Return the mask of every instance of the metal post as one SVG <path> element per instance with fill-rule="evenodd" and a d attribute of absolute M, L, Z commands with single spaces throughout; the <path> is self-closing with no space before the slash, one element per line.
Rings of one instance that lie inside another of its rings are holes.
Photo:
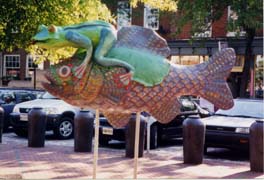
<path fill-rule="evenodd" d="M 135 136 L 135 140 L 134 153 L 135 151 L 134 156 L 134 174 L 133 178 L 136 179 L 137 179 L 137 175 L 138 161 L 139 144 L 139 134 L 140 130 L 139 132 L 140 128 L 140 112 L 137 112 L 136 117 L 136 121 Z"/>
<path fill-rule="evenodd" d="M 148 116 L 147 127 L 147 153 L 149 153 L 150 149 L 150 128 L 151 124 L 150 120 L 150 116 Z"/>
<path fill-rule="evenodd" d="M 35 63 L 33 64 L 34 68 L 34 89 L 36 89 L 36 67 Z"/>
<path fill-rule="evenodd" d="M 95 128 L 94 143 L 94 153 L 93 168 L 93 179 L 96 179 L 97 166 L 98 156 L 98 148 L 99 132 L 99 111 L 97 108 L 96 112 L 95 121 Z"/>

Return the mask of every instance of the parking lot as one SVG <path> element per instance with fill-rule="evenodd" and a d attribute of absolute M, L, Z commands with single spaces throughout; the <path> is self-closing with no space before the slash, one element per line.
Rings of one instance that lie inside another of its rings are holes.
<path fill-rule="evenodd" d="M 93 153 L 76 153 L 73 148 L 74 144 L 73 139 L 69 140 L 55 140 L 52 135 L 46 135 L 45 148 L 27 148 L 27 138 L 21 138 L 10 132 L 3 134 L 3 141 L 0 145 L 0 179 L 75 179 L 92 178 L 93 164 Z M 209 148 L 209 153 L 204 158 L 203 164 L 197 165 L 191 165 L 183 164 L 183 154 L 181 141 L 172 141 L 163 145 L 159 148 L 150 151 L 149 153 L 145 152 L 144 157 L 139 159 L 138 178 L 156 178 L 160 179 L 165 178 L 248 178 L 264 178 L 262 173 L 251 172 L 247 155 L 234 153 L 229 151 Z M 133 177 L 133 159 L 125 157 L 124 143 L 111 142 L 109 146 L 99 148 L 99 156 L 98 163 L 97 178 L 117 179 Z"/>

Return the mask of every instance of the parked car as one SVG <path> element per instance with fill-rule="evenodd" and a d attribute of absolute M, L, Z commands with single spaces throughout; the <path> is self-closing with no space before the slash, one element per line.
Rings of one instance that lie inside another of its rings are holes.
<path fill-rule="evenodd" d="M 13 127 L 15 133 L 19 136 L 26 136 L 28 128 L 28 112 L 34 107 L 41 107 L 47 115 L 46 129 L 47 131 L 52 130 L 58 139 L 68 139 L 73 137 L 74 124 L 74 118 L 75 114 L 79 111 L 79 108 L 71 105 L 57 98 L 47 92 L 40 98 L 35 100 L 17 104 L 14 108 L 13 113 L 9 116 L 11 116 L 11 124 Z"/>
<path fill-rule="evenodd" d="M 26 90 L 20 90 L 8 89 L 10 90 L 1 91 L 0 96 L 0 104 L 4 111 L 4 124 L 3 128 L 4 132 L 8 130 L 10 126 L 10 114 L 13 110 L 14 106 L 19 103 L 36 99 L 37 97 L 36 93 Z"/>
<path fill-rule="evenodd" d="M 228 110 L 219 110 L 213 115 L 207 118 L 201 119 L 206 125 L 205 150 L 206 153 L 207 147 L 222 147 L 232 149 L 237 149 L 245 151 L 249 151 L 249 128 L 256 120 L 260 121 L 264 121 L 264 105 L 263 100 L 239 99 L 234 99 L 234 107 Z"/>
<path fill-rule="evenodd" d="M 211 114 L 207 111 L 203 109 L 193 100 L 192 100 L 188 97 L 182 97 L 178 100 L 180 100 L 182 106 L 181 107 L 181 113 L 175 117 L 172 121 L 167 124 L 163 124 L 157 121 L 156 120 L 156 119 L 151 116 L 149 116 L 149 120 L 151 124 L 150 129 L 150 148 L 153 149 L 157 148 L 164 139 L 175 138 L 183 137 L 182 136 L 182 124 L 183 122 L 188 116 L 193 115 L 199 115 L 202 117 L 206 117 L 210 115 Z M 100 118 L 99 137 L 99 144 L 102 145 L 107 145 L 111 139 L 112 140 L 125 141 L 125 131 L 126 127 L 122 128 L 114 128 L 108 123 L 106 118 L 105 118 L 102 114 Z M 141 114 L 145 116 L 147 115 L 145 114 Z"/>

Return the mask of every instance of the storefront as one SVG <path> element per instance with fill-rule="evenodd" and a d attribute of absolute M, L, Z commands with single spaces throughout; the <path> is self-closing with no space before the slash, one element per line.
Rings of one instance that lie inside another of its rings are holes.
<path fill-rule="evenodd" d="M 242 80 L 241 76 L 242 76 L 243 69 L 245 62 L 245 48 L 246 41 L 243 39 L 226 38 L 224 39 L 213 39 L 200 41 L 196 41 L 190 44 L 188 40 L 181 40 L 170 42 L 168 43 L 171 49 L 171 62 L 176 64 L 187 65 L 192 65 L 201 63 L 208 60 L 210 56 L 219 50 L 219 42 L 223 42 L 227 44 L 228 47 L 232 47 L 235 51 L 237 56 L 235 65 L 231 72 L 232 72 L 227 80 L 234 97 L 234 98 L 239 97 L 239 92 L 240 84 Z M 263 46 L 262 41 L 263 43 L 263 38 L 256 38 L 253 43 L 252 46 L 255 64 L 255 68 L 251 72 L 249 75 L 250 79 L 248 83 L 247 94 L 248 97 L 252 97 L 263 98 Z"/>

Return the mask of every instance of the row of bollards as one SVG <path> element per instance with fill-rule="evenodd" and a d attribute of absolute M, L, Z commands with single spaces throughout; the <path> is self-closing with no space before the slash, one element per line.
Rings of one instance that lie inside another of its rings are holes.
<path fill-rule="evenodd" d="M 190 117 L 184 121 L 183 126 L 183 145 L 184 163 L 189 164 L 201 164 L 203 160 L 204 149 L 205 135 L 205 126 L 201 120 L 197 117 Z M 92 152 L 92 145 L 94 121 L 94 114 L 88 111 L 81 111 L 75 116 L 74 123 L 74 152 Z M 35 107 L 29 112 L 28 117 L 29 122 L 28 131 L 28 147 L 44 147 L 45 143 L 45 137 L 46 115 L 42 110 L 42 108 Z M 250 167 L 251 171 L 264 172 L 263 159 L 263 121 L 257 121 L 251 125 L 250 130 Z M 132 116 L 127 127 L 126 134 L 126 157 L 133 158 L 134 156 L 135 128 L 136 120 L 135 116 Z M 140 130 L 139 153 L 139 157 L 143 157 L 144 147 L 145 131 L 146 123 L 145 119 L 141 118 L 140 121 Z M 0 144 L 2 141 L 3 122 L 4 116 L 4 111 L 0 106 Z"/>
<path fill-rule="evenodd" d="M 204 149 L 205 135 L 205 126 L 203 122 L 197 117 L 190 117 L 184 121 L 183 126 L 183 143 L 184 159 L 184 163 L 191 164 L 201 164 L 203 160 Z M 250 167 L 251 171 L 262 172 L 264 172 L 264 163 L 263 150 L 264 146 L 263 141 L 264 141 L 263 136 L 264 130 L 263 121 L 260 120 L 253 123 L 250 128 L 249 142 L 250 158 Z"/>

